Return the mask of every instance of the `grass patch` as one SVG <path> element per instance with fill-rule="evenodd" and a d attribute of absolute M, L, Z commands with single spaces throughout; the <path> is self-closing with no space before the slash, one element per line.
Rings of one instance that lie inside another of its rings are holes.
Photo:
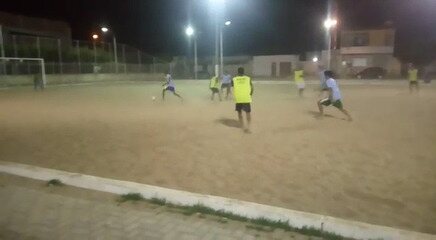
<path fill-rule="evenodd" d="M 246 225 L 247 230 L 248 229 L 252 229 L 258 231 L 269 232 L 273 232 L 274 230 L 273 228 L 269 227 L 267 227 L 259 225 Z"/>
<path fill-rule="evenodd" d="M 127 194 L 122 194 L 120 197 L 119 202 L 136 201 L 140 201 L 144 200 L 144 197 L 139 193 L 129 193 Z"/>
<path fill-rule="evenodd" d="M 276 221 L 265 218 L 259 218 L 253 219 L 238 215 L 222 210 L 216 210 L 201 204 L 197 204 L 189 206 L 183 205 L 182 206 L 169 203 L 164 198 L 157 198 L 145 199 L 140 193 L 130 193 L 121 195 L 120 202 L 131 201 L 140 201 L 144 200 L 152 204 L 158 205 L 180 210 L 182 214 L 189 216 L 197 213 L 201 218 L 205 215 L 216 216 L 221 218 L 217 222 L 226 223 L 230 220 L 251 223 L 245 227 L 265 232 L 271 232 L 277 229 L 281 229 L 285 231 L 294 232 L 309 236 L 320 237 L 326 240 L 351 240 L 351 238 L 346 238 L 331 232 L 327 232 L 317 228 L 307 227 L 298 228 L 290 226 L 288 221 Z"/>
<path fill-rule="evenodd" d="M 63 186 L 64 184 L 58 179 L 52 179 L 47 182 L 47 186 Z"/>
<path fill-rule="evenodd" d="M 152 198 L 149 200 L 148 200 L 150 203 L 158 205 L 163 206 L 167 204 L 166 199 L 160 198 L 154 198 L 156 197 Z"/>
<path fill-rule="evenodd" d="M 197 213 L 205 214 L 242 222 L 247 222 L 253 225 L 247 225 L 248 228 L 252 228 L 261 231 L 268 231 L 270 232 L 276 229 L 283 229 L 281 230 L 296 232 L 305 235 L 311 236 L 320 237 L 326 240 L 345 240 L 349 239 L 333 233 L 327 232 L 311 227 L 296 228 L 289 225 L 288 221 L 275 221 L 264 218 L 260 218 L 252 219 L 221 210 L 215 210 L 211 208 L 205 206 L 201 204 L 197 204 L 192 206 L 172 206 L 184 210 L 183 214 L 187 215 L 191 215 Z"/>

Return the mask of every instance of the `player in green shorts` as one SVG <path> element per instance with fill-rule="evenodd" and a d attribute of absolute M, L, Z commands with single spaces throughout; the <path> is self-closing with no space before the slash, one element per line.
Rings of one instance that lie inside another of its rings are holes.
<path fill-rule="evenodd" d="M 318 105 L 321 116 L 325 115 L 324 114 L 324 111 L 323 106 L 327 106 L 332 105 L 338 109 L 347 116 L 348 120 L 351 121 L 353 120 L 347 110 L 343 108 L 343 106 L 341 94 L 338 86 L 336 82 L 337 81 L 333 79 L 333 72 L 331 71 L 325 71 L 324 73 L 327 80 L 326 81 L 326 86 L 329 92 L 329 97 L 318 101 Z"/>

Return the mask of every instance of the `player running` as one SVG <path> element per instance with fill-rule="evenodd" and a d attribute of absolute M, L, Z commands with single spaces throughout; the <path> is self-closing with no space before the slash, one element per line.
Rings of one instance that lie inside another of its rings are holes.
<path fill-rule="evenodd" d="M 225 88 L 226 90 L 226 99 L 227 101 L 231 90 L 232 80 L 232 78 L 230 74 L 226 71 L 225 70 L 223 77 L 222 75 L 222 79 L 221 90 L 223 94 L 224 90 Z"/>
<path fill-rule="evenodd" d="M 219 78 L 216 76 L 214 76 L 210 81 L 210 86 L 209 84 L 210 90 L 212 91 L 211 98 L 212 102 L 214 99 L 215 94 L 218 94 L 220 102 L 221 100 L 222 102 L 221 94 L 219 89 L 220 81 L 219 83 Z"/>
<path fill-rule="evenodd" d="M 343 105 L 341 99 L 342 99 L 340 91 L 335 79 L 333 79 L 333 72 L 331 71 L 325 71 L 324 73 L 327 80 L 326 81 L 326 86 L 329 92 L 329 97 L 318 101 L 318 105 L 321 116 L 325 115 L 324 114 L 323 105 L 326 106 L 332 105 L 337 108 L 343 113 L 347 116 L 349 122 L 353 120 L 347 110 L 343 108 Z"/>
<path fill-rule="evenodd" d="M 303 97 L 303 93 L 305 88 L 304 74 L 304 70 L 300 67 L 298 67 L 294 72 L 294 78 L 295 84 L 296 84 L 298 89 L 298 93 L 300 97 Z"/>
<path fill-rule="evenodd" d="M 253 86 L 250 78 L 244 74 L 244 68 L 240 67 L 238 69 L 238 75 L 234 77 L 232 82 L 233 88 L 234 100 L 236 104 L 235 109 L 238 113 L 238 118 L 241 126 L 245 133 L 251 133 L 250 127 L 251 123 L 251 106 L 253 90 Z M 246 120 L 247 124 L 244 126 L 243 116 L 241 115 L 243 110 L 246 114 Z"/>
<path fill-rule="evenodd" d="M 418 76 L 418 71 L 412 63 L 410 63 L 408 67 L 409 67 L 408 71 L 409 89 L 410 93 L 412 93 L 414 88 L 418 93 L 419 89 Z"/>
<path fill-rule="evenodd" d="M 166 73 L 166 81 L 162 86 L 164 87 L 162 91 L 162 99 L 164 102 L 165 98 L 165 92 L 167 91 L 171 91 L 173 94 L 181 99 L 182 102 L 183 100 L 183 99 L 180 95 L 176 93 L 174 80 L 173 80 L 172 76 L 168 73 L 167 75 Z"/>

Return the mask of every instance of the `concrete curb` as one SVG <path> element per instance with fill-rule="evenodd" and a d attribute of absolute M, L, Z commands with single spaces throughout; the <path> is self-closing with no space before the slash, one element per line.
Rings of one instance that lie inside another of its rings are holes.
<path fill-rule="evenodd" d="M 161 198 L 165 199 L 170 203 L 180 205 L 193 205 L 198 203 L 217 210 L 222 210 L 250 218 L 258 218 L 262 217 L 272 220 L 288 221 L 291 226 L 302 228 L 303 226 L 312 227 L 335 233 L 342 236 L 360 239 L 408 240 L 436 240 L 436 235 L 427 234 L 380 226 L 326 216 L 287 209 L 215 196 L 192 193 L 184 191 L 176 190 L 138 183 L 104 178 L 38 167 L 15 163 L 0 161 L 0 172 L 6 173 L 39 180 L 47 181 L 53 179 L 59 179 L 65 184 L 77 187 L 111 193 L 116 194 L 123 194 L 135 192 L 140 193 L 146 198 Z"/>

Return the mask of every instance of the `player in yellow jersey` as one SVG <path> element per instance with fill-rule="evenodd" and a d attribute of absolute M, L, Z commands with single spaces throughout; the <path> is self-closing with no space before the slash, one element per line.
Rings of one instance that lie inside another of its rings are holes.
<path fill-rule="evenodd" d="M 215 76 L 210 80 L 210 84 L 209 87 L 212 92 L 211 97 L 212 102 L 214 99 L 215 94 L 218 94 L 220 102 L 221 101 L 222 101 L 221 95 L 219 87 L 220 87 L 220 82 L 218 77 L 216 76 Z"/>
<path fill-rule="evenodd" d="M 294 71 L 294 80 L 296 85 L 298 89 L 298 93 L 300 97 L 303 97 L 303 93 L 305 88 L 304 74 L 304 70 L 300 67 Z"/>
<path fill-rule="evenodd" d="M 412 93 L 414 88 L 417 91 L 419 91 L 418 75 L 418 71 L 412 63 L 410 63 L 408 67 L 408 71 L 409 89 L 410 93 Z"/>
<path fill-rule="evenodd" d="M 235 105 L 235 110 L 237 111 L 240 124 L 245 133 L 251 133 L 251 106 L 253 90 L 253 86 L 250 78 L 244 74 L 244 68 L 240 67 L 238 69 L 238 75 L 233 78 L 232 82 Z M 246 125 L 244 123 L 242 112 L 243 110 L 246 114 Z"/>

